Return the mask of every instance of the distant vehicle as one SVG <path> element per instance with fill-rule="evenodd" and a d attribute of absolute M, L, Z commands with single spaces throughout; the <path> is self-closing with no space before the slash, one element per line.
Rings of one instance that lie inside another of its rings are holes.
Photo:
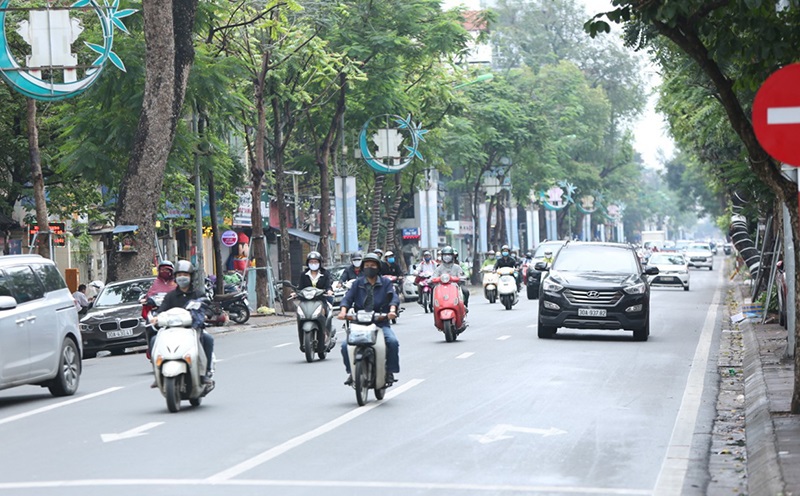
<path fill-rule="evenodd" d="M 732 253 L 733 247 L 732 243 L 727 243 L 727 242 L 723 244 L 723 252 L 725 255 L 729 255 Z"/>
<path fill-rule="evenodd" d="M 154 282 L 155 277 L 145 277 L 111 283 L 107 284 L 92 303 L 88 312 L 80 321 L 80 329 L 84 346 L 83 358 L 95 358 L 98 352 L 108 350 L 114 355 L 122 354 L 129 348 L 148 345 L 145 333 L 145 321 L 142 317 L 142 300 Z"/>
<path fill-rule="evenodd" d="M 642 231 L 641 236 L 642 246 L 643 244 L 644 248 L 652 250 L 654 246 L 660 250 L 663 248 L 666 241 L 666 232 L 662 230 L 655 230 L 653 231 Z"/>
<path fill-rule="evenodd" d="M 710 270 L 713 270 L 713 260 L 714 256 L 708 243 L 700 242 L 694 242 L 686 248 L 685 255 L 688 261 L 690 267 L 695 267 L 697 268 L 706 267 Z"/>
<path fill-rule="evenodd" d="M 685 251 L 687 247 L 693 243 L 693 241 L 691 240 L 677 240 L 675 246 L 676 250 L 679 251 Z"/>
<path fill-rule="evenodd" d="M 52 396 L 70 396 L 77 391 L 82 370 L 80 334 L 78 328 L 78 315 L 74 300 L 54 262 L 38 255 L 8 255 L 0 257 L 0 390 L 22 385 L 36 385 L 48 388 Z"/>
<path fill-rule="evenodd" d="M 544 260 L 545 252 L 550 251 L 554 257 L 560 248 L 567 242 L 563 240 L 557 240 L 555 241 L 547 241 L 540 244 L 534 253 L 532 262 L 527 267 L 527 272 L 525 277 L 527 297 L 529 300 L 538 298 L 539 296 L 542 271 L 535 269 L 536 263 Z"/>
<path fill-rule="evenodd" d="M 646 276 L 656 276 L 660 272 L 656 266 L 643 269 L 633 248 L 627 245 L 614 243 L 595 243 L 569 242 L 562 247 L 542 281 L 542 292 L 539 299 L 538 338 L 551 338 L 559 327 L 608 330 L 619 329 L 632 330 L 634 341 L 647 341 L 650 331 L 649 321 L 650 286 Z M 539 261 L 536 267 L 546 271 L 547 265 Z"/>
<path fill-rule="evenodd" d="M 672 286 L 683 287 L 684 291 L 689 291 L 690 287 L 690 277 L 688 267 L 688 263 L 683 254 L 677 253 L 660 253 L 655 253 L 648 259 L 647 267 L 657 267 L 659 271 L 658 275 L 654 276 L 650 279 L 651 286 Z"/>
<path fill-rule="evenodd" d="M 344 284 L 339 281 L 344 271 L 350 264 L 338 264 L 327 269 L 331 277 L 332 282 L 333 300 L 332 304 L 334 308 L 339 308 L 342 300 L 346 293 L 347 289 Z"/>

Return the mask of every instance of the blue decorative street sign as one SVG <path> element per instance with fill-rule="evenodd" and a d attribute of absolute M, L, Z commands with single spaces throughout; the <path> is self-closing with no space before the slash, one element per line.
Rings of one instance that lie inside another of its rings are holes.
<path fill-rule="evenodd" d="M 30 98 L 46 101 L 56 101 L 78 95 L 92 85 L 99 78 L 107 60 L 124 72 L 125 67 L 120 58 L 112 51 L 114 28 L 128 32 L 121 19 L 138 12 L 134 9 L 119 10 L 119 0 L 103 0 L 102 4 L 97 0 L 77 0 L 70 9 L 93 9 L 99 18 L 103 36 L 103 46 L 86 42 L 86 46 L 99 55 L 86 71 L 83 78 L 78 80 L 76 75 L 77 57 L 70 53 L 72 44 L 83 30 L 80 21 L 69 17 L 69 9 L 45 9 L 21 8 L 12 10 L 29 10 L 31 19 L 20 22 L 17 31 L 31 47 L 32 52 L 25 67 L 19 65 L 11 53 L 6 34 L 6 20 L 11 0 L 0 0 L 0 76 L 17 91 Z M 59 69 L 64 71 L 64 82 L 42 80 L 42 69 L 49 70 Z"/>
<path fill-rule="evenodd" d="M 421 128 L 420 124 L 413 123 L 410 114 L 406 119 L 396 115 L 383 114 L 369 119 L 363 126 L 359 136 L 359 145 L 362 156 L 369 166 L 378 172 L 391 174 L 400 172 L 416 158 L 424 160 L 418 149 L 419 143 L 424 141 L 424 136 L 428 131 Z M 378 148 L 374 154 L 368 138 L 369 126 L 375 121 L 382 118 L 386 121 L 385 127 L 380 129 L 372 128 L 375 132 L 371 137 L 371 142 Z M 396 127 L 389 127 L 390 121 L 394 123 Z M 407 138 L 411 142 L 410 146 L 406 144 Z M 401 144 L 406 151 L 400 151 Z"/>

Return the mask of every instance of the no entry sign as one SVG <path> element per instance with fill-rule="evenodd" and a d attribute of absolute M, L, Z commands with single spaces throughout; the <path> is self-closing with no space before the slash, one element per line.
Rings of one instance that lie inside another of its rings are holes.
<path fill-rule="evenodd" d="M 786 66 L 772 74 L 763 84 L 756 95 L 753 106 L 752 115 L 752 120 L 755 133 L 758 140 L 767 153 L 777 160 L 788 165 L 800 167 L 800 62 Z"/>
<path fill-rule="evenodd" d="M 222 233 L 221 237 L 221 241 L 226 247 L 231 247 L 237 244 L 238 238 L 238 234 L 234 231 L 229 230 Z"/>

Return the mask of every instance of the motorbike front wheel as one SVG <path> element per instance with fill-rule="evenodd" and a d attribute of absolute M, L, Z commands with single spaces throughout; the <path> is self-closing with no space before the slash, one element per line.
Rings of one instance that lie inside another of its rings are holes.
<path fill-rule="evenodd" d="M 244 324 L 249 320 L 250 316 L 250 311 L 248 307 L 242 303 L 236 303 L 231 306 L 228 310 L 229 315 L 232 321 L 238 324 Z"/>
<path fill-rule="evenodd" d="M 165 380 L 165 391 L 166 401 L 169 412 L 174 413 L 178 412 L 180 409 L 181 398 L 180 385 L 177 377 L 167 377 Z"/>
<path fill-rule="evenodd" d="M 445 335 L 445 339 L 448 343 L 456 340 L 456 332 L 455 334 L 454 326 L 452 321 L 447 320 L 443 322 L 443 331 Z"/>
<path fill-rule="evenodd" d="M 328 349 L 327 350 L 325 335 L 324 331 L 320 331 L 319 335 L 317 355 L 320 360 L 324 360 L 326 358 Z"/>
<path fill-rule="evenodd" d="M 503 298 L 503 303 L 506 309 L 507 310 L 511 310 L 511 309 L 513 305 L 513 301 L 512 297 L 508 296 L 504 297 Z"/>
<path fill-rule="evenodd" d="M 307 362 L 311 363 L 313 360 L 314 351 L 312 337 L 310 332 L 304 332 L 304 351 Z"/>
<path fill-rule="evenodd" d="M 425 313 L 429 313 L 429 305 L 428 301 L 429 297 L 428 293 L 423 293 L 421 297 L 422 306 L 423 306 Z"/>
<path fill-rule="evenodd" d="M 363 406 L 368 402 L 369 384 L 372 371 L 371 362 L 363 360 L 356 363 L 355 374 L 355 382 L 356 398 L 359 406 Z"/>

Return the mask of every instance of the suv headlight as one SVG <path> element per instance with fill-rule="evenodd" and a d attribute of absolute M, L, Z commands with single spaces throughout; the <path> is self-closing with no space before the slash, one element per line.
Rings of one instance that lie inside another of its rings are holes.
<path fill-rule="evenodd" d="M 543 282 L 542 287 L 544 291 L 549 292 L 559 292 L 563 290 L 563 286 L 549 278 Z"/>
<path fill-rule="evenodd" d="M 629 294 L 635 295 L 640 294 L 644 294 L 646 290 L 646 285 L 644 282 L 641 282 L 624 288 L 624 291 Z"/>

